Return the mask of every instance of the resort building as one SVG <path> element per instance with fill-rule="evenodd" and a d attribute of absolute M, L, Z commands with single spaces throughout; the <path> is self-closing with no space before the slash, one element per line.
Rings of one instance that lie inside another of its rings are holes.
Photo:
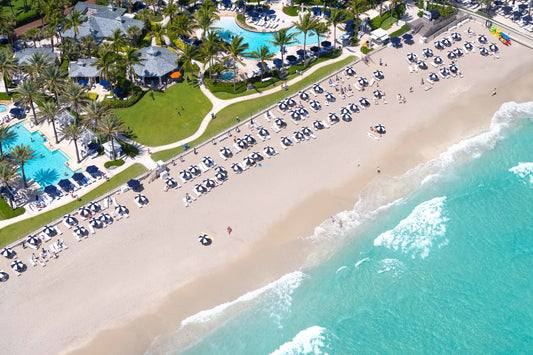
<path fill-rule="evenodd" d="M 15 52 L 14 55 L 18 62 L 18 65 L 24 65 L 28 64 L 28 59 L 34 55 L 34 54 L 39 53 L 47 57 L 51 62 L 55 63 L 58 58 L 56 54 L 51 47 L 43 47 L 35 48 L 29 47 L 31 48 L 26 48 Z"/>
<path fill-rule="evenodd" d="M 142 30 L 144 27 L 143 21 L 138 20 L 125 16 L 126 9 L 111 6 L 104 6 L 82 2 L 78 2 L 73 9 L 85 16 L 86 20 L 82 25 L 78 27 L 78 32 L 76 38 L 81 38 L 92 35 L 96 43 L 100 43 L 105 37 L 111 37 L 114 31 L 120 29 L 122 33 L 127 34 L 128 28 L 135 26 Z M 74 28 L 70 28 L 63 31 L 62 36 L 68 38 L 75 38 Z"/>
<path fill-rule="evenodd" d="M 140 77 L 144 85 L 155 85 L 154 80 L 157 79 L 160 85 L 164 82 L 172 72 L 176 71 L 178 67 L 176 63 L 178 56 L 174 51 L 161 47 L 150 46 L 141 49 L 136 53 L 140 54 L 142 63 L 133 65 L 133 69 L 136 75 Z"/>
<path fill-rule="evenodd" d="M 97 60 L 94 58 L 89 58 L 85 59 L 81 58 L 74 62 L 70 62 L 68 70 L 69 72 L 69 77 L 74 81 L 81 82 L 85 84 L 91 84 L 99 81 L 101 75 L 100 71 L 94 64 Z"/>

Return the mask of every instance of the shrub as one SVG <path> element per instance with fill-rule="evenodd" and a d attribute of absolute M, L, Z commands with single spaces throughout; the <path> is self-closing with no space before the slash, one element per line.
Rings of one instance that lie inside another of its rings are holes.
<path fill-rule="evenodd" d="M 123 165 L 124 164 L 124 160 L 120 159 L 116 159 L 118 160 L 108 161 L 104 163 L 104 167 L 108 169 L 112 166 L 114 166 L 118 167 Z"/>
<path fill-rule="evenodd" d="M 419 11 L 417 14 L 418 17 L 421 18 L 423 17 L 424 13 L 423 11 Z"/>
<path fill-rule="evenodd" d="M 94 101 L 95 100 L 98 98 L 98 94 L 93 92 L 88 92 L 88 95 L 90 99 Z"/>
<path fill-rule="evenodd" d="M 362 53 L 366 55 L 367 54 L 373 50 L 375 48 L 370 48 L 366 46 L 360 46 L 362 47 L 360 49 Z"/>
<path fill-rule="evenodd" d="M 139 153 L 139 152 L 138 148 L 128 143 L 124 142 L 120 142 L 120 143 L 122 150 L 127 156 L 132 158 L 138 155 Z"/>
<path fill-rule="evenodd" d="M 134 94 L 127 99 L 126 100 L 110 99 L 105 98 L 103 102 L 104 102 L 104 104 L 113 109 L 114 108 L 124 108 L 129 107 L 137 103 L 144 95 L 146 93 L 139 88 L 140 87 L 134 86 Z M 128 93 L 131 89 L 132 88 L 128 88 L 124 90 Z"/>

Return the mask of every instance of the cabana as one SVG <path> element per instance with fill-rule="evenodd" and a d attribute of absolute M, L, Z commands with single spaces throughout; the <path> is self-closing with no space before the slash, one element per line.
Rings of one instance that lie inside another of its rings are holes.
<path fill-rule="evenodd" d="M 176 63 L 178 56 L 175 52 L 163 47 L 158 47 L 150 46 L 141 49 L 135 53 L 140 54 L 141 60 L 141 64 L 137 64 L 133 65 L 133 69 L 136 75 L 142 78 L 143 84 L 146 85 L 146 80 L 157 78 L 161 85 L 164 81 L 164 77 L 176 71 L 178 67 Z"/>
<path fill-rule="evenodd" d="M 81 58 L 74 62 L 70 62 L 68 70 L 69 72 L 69 77 L 76 81 L 84 80 L 84 81 L 88 82 L 89 86 L 100 81 L 101 73 L 99 69 L 94 65 L 97 59 L 93 58 L 89 58 L 85 59 Z"/>
<path fill-rule="evenodd" d="M 374 42 L 379 45 L 384 44 L 390 39 L 389 35 L 384 29 L 380 28 L 377 29 L 371 32 L 371 37 Z"/>

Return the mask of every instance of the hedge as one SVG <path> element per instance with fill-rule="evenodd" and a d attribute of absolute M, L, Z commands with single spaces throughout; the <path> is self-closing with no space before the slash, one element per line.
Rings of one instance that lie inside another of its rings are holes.
<path fill-rule="evenodd" d="M 401 35 L 406 32 L 407 32 L 411 29 L 408 25 L 404 25 L 398 30 L 390 34 L 390 38 L 397 37 Z"/>
<path fill-rule="evenodd" d="M 373 50 L 375 48 L 369 48 L 365 46 L 362 46 L 360 49 L 362 53 L 366 55 L 367 54 Z"/>
<path fill-rule="evenodd" d="M 112 161 L 108 161 L 104 163 L 104 167 L 108 169 L 112 166 L 116 166 L 117 167 L 121 166 L 125 163 L 124 160 L 120 159 L 119 159 Z"/>
<path fill-rule="evenodd" d="M 131 106 L 138 102 L 144 95 L 146 93 L 139 88 L 140 87 L 135 86 L 134 90 L 134 94 L 127 99 L 126 100 L 108 99 L 104 99 L 103 103 L 107 106 L 111 108 L 126 108 Z"/>

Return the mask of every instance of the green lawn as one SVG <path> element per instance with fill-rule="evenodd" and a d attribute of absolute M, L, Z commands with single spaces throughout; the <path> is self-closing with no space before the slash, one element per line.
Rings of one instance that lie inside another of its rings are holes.
<path fill-rule="evenodd" d="M 168 144 L 190 136 L 197 130 L 203 118 L 210 112 L 212 105 L 208 98 L 197 87 L 193 88 L 188 83 L 184 82 L 171 87 L 163 93 L 155 92 L 149 92 L 136 104 L 128 108 L 115 110 L 116 115 L 123 119 L 126 126 L 131 128 L 133 132 L 133 139 L 144 145 L 151 146 L 158 146 Z"/>
<path fill-rule="evenodd" d="M 238 116 L 245 119 L 261 110 L 266 108 L 283 99 L 291 95 L 347 65 L 355 60 L 356 56 L 350 56 L 340 61 L 321 68 L 299 82 L 289 86 L 289 91 L 282 90 L 263 97 L 257 98 L 252 101 L 244 101 L 233 104 L 218 112 L 215 120 L 211 121 L 208 127 L 202 136 L 189 144 L 189 147 L 212 138 L 215 135 L 231 127 L 235 124 L 235 117 Z M 155 161 L 161 160 L 166 161 L 177 155 L 184 150 L 180 147 L 153 153 L 151 158 Z"/>
<path fill-rule="evenodd" d="M 55 209 L 39 215 L 10 225 L 0 229 L 0 247 L 7 245 L 19 239 L 66 214 L 71 212 L 97 198 L 125 183 L 132 178 L 137 177 L 148 170 L 140 163 L 136 163 L 119 174 L 114 176 L 106 182 L 81 197 L 77 200 Z"/>
<path fill-rule="evenodd" d="M 11 208 L 9 202 L 4 199 L 0 199 L 0 219 L 9 219 L 15 217 L 24 213 L 25 209 L 22 207 L 15 208 L 13 211 Z"/>

